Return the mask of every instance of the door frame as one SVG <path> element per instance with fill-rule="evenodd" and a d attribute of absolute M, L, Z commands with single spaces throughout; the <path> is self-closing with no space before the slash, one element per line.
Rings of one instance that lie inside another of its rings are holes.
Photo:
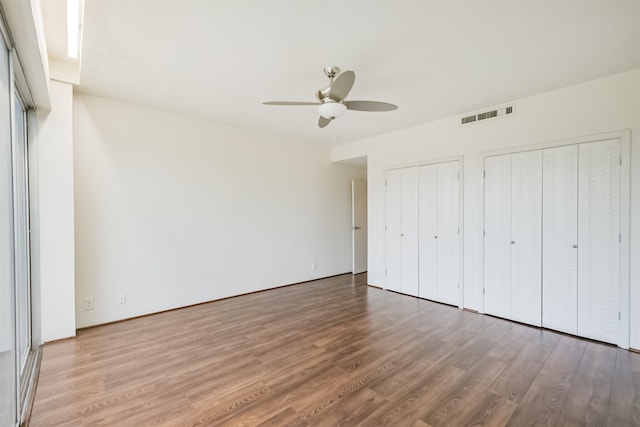
<path fill-rule="evenodd" d="M 367 203 L 364 208 L 365 210 L 365 217 L 367 218 L 364 231 L 368 234 L 368 184 L 366 179 L 353 179 L 351 182 L 351 203 L 352 207 L 351 218 L 351 223 L 352 229 L 351 233 L 352 237 L 352 274 L 358 274 L 362 273 L 367 272 L 368 268 L 368 235 L 367 238 L 367 243 L 365 246 L 365 255 L 367 259 L 367 266 L 365 266 L 365 270 L 356 273 L 356 241 L 355 237 L 356 231 L 355 217 L 356 219 L 355 206 L 356 206 L 355 199 L 356 188 L 357 183 L 363 183 L 366 187 Z"/>

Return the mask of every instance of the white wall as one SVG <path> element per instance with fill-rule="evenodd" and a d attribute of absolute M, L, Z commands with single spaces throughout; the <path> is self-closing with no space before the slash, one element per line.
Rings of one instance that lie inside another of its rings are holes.
<path fill-rule="evenodd" d="M 41 305 L 41 338 L 43 342 L 74 336 L 76 330 L 74 304 L 75 299 L 74 232 L 74 182 L 73 159 L 73 89 L 72 85 L 51 80 L 50 89 L 52 111 L 39 111 L 37 115 L 38 133 L 33 141 L 37 146 L 37 194 L 38 200 L 37 219 L 39 238 L 36 244 L 39 250 L 39 269 Z"/>
<path fill-rule="evenodd" d="M 76 93 L 74 100 L 76 275 L 76 304 L 78 328 L 258 290 L 351 271 L 350 191 L 352 178 L 365 178 L 364 169 L 330 163 L 330 147 L 321 144 L 292 140 Z M 82 302 L 87 297 L 95 297 L 95 310 L 85 312 Z M 117 292 L 126 292 L 126 304 L 116 304 Z M 311 268 L 313 262 L 319 263 L 316 271 Z"/>
<path fill-rule="evenodd" d="M 337 161 L 368 155 L 369 221 L 369 283 L 384 287 L 385 247 L 384 223 L 385 201 L 384 181 L 386 169 L 395 166 L 423 163 L 463 155 L 464 161 L 464 306 L 473 309 L 481 309 L 482 265 L 482 152 L 542 143 L 626 129 L 631 129 L 631 280 L 631 347 L 640 348 L 640 247 L 640 114 L 640 70 L 636 70 L 514 101 L 516 112 L 512 117 L 496 119 L 465 126 L 459 124 L 461 115 L 372 138 L 335 146 L 332 150 L 332 160 Z"/>

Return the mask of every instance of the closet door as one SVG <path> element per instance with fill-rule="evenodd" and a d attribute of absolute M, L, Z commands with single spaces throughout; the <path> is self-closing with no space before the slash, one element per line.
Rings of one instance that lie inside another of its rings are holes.
<path fill-rule="evenodd" d="M 386 289 L 400 292 L 402 280 L 401 270 L 402 262 L 402 218 L 401 214 L 402 200 L 402 172 L 400 169 L 387 171 L 386 178 L 386 281 L 385 285 Z"/>
<path fill-rule="evenodd" d="M 577 227 L 577 183 L 578 145 L 572 145 L 543 150 L 543 302 L 543 310 L 542 323 L 545 327 L 577 335 L 577 266 L 578 250 Z"/>
<path fill-rule="evenodd" d="M 511 318 L 510 306 L 511 242 L 511 155 L 485 157 L 484 216 L 485 231 L 484 246 L 484 309 L 486 313 L 506 318 Z"/>
<path fill-rule="evenodd" d="M 419 230 L 420 234 L 419 243 L 419 297 L 434 300 L 438 300 L 438 165 L 427 165 L 419 168 Z"/>
<path fill-rule="evenodd" d="M 455 161 L 437 165 L 437 190 L 438 194 L 437 213 L 437 247 L 437 300 L 445 303 L 459 305 L 459 256 L 459 211 L 458 206 L 459 200 L 459 163 Z"/>
<path fill-rule="evenodd" d="M 419 194 L 419 168 L 414 167 L 402 169 L 402 208 L 401 217 L 402 231 L 401 235 L 402 239 L 402 270 L 401 275 L 402 279 L 401 292 L 411 295 L 418 296 L 418 278 L 419 262 L 418 251 L 419 233 L 418 229 L 419 225 L 419 202 L 418 198 Z"/>
<path fill-rule="evenodd" d="M 598 340 L 614 343 L 618 342 L 619 280 L 620 184 L 620 140 L 612 140 L 579 144 L 578 205 L 578 281 L 577 298 L 578 320 L 578 335 Z"/>
<path fill-rule="evenodd" d="M 511 154 L 512 177 L 511 184 L 511 304 L 511 319 L 533 325 L 540 326 L 542 313 L 542 202 L 542 150 Z"/>

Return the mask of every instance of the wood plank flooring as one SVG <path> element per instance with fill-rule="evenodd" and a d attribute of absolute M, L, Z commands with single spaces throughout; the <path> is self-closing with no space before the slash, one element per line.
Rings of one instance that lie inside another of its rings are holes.
<path fill-rule="evenodd" d="M 640 354 L 593 342 L 366 286 L 366 274 L 356 276 L 346 275 L 248 295 L 80 331 L 76 339 L 46 345 L 30 425 L 35 426 L 409 426 L 621 426 L 640 425 Z"/>

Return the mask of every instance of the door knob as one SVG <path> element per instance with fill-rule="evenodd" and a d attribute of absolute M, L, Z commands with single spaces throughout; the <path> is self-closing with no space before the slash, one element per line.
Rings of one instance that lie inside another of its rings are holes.
<path fill-rule="evenodd" d="M 572 245 L 572 248 L 578 248 L 578 246 L 579 245 L 576 244 Z"/>
<path fill-rule="evenodd" d="M 352 229 L 354 230 L 358 230 L 362 228 L 358 226 L 357 226 L 353 226 Z"/>
<path fill-rule="evenodd" d="M 512 246 L 514 243 L 515 245 L 515 241 L 511 241 Z"/>

